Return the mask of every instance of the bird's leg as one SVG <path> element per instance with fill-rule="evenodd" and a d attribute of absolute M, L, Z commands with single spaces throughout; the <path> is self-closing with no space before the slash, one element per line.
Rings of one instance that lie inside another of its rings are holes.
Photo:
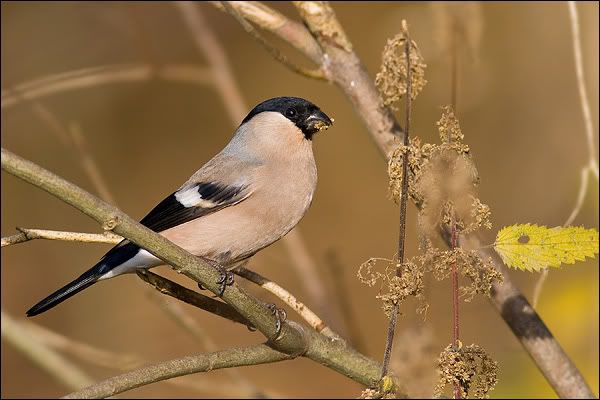
<path fill-rule="evenodd" d="M 210 265 L 218 271 L 220 275 L 216 283 L 220 285 L 219 290 L 218 296 L 222 297 L 224 293 L 227 286 L 231 286 L 234 282 L 234 274 L 224 267 L 215 261 L 208 258 L 203 257 L 199 256 L 203 261 Z M 202 290 L 206 289 L 200 284 L 202 283 L 198 283 L 198 287 Z"/>
<path fill-rule="evenodd" d="M 277 308 L 275 304 L 267 304 L 267 307 L 276 318 L 276 329 L 274 341 L 276 341 L 280 338 L 282 329 L 282 323 L 286 320 L 287 316 L 287 314 L 284 309 L 280 308 Z"/>

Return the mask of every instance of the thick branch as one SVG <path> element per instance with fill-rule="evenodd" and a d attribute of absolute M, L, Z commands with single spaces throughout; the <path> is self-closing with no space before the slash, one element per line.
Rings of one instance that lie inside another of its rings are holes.
<path fill-rule="evenodd" d="M 180 376 L 226 368 L 255 365 L 275 362 L 293 358 L 289 355 L 277 351 L 264 344 L 243 348 L 236 348 L 195 356 L 191 356 L 160 363 L 116 376 L 63 397 L 67 399 L 72 398 L 106 398 L 145 385 Z"/>
<path fill-rule="evenodd" d="M 158 234 L 141 225 L 119 210 L 109 205 L 75 185 L 40 167 L 2 148 L 1 160 L 2 169 L 46 191 L 78 209 L 102 224 L 105 229 L 110 229 L 147 250 L 189 277 L 199 282 L 214 293 L 219 293 L 219 272 Z M 296 323 L 290 321 L 283 324 L 280 339 L 269 344 L 277 350 L 293 356 L 302 355 L 326 366 L 356 381 L 369 386 L 374 385 L 378 381 L 379 364 L 347 346 L 343 342 L 329 339 Z M 275 318 L 262 302 L 248 295 L 235 284 L 225 290 L 222 298 L 268 338 L 275 337 Z"/>

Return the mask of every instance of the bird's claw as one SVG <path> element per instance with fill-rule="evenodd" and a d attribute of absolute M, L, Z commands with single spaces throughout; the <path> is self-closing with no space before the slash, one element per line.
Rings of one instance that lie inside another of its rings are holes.
<path fill-rule="evenodd" d="M 234 282 L 234 274 L 231 272 L 221 267 L 220 271 L 220 276 L 216 283 L 220 285 L 218 297 L 222 297 L 224 293 L 227 286 L 231 286 Z"/>
<path fill-rule="evenodd" d="M 203 261 L 211 266 L 219 272 L 219 278 L 216 283 L 219 285 L 219 290 L 218 297 L 222 297 L 224 293 L 227 286 L 231 286 L 234 282 L 234 274 L 215 261 L 204 257 L 200 257 Z M 206 289 L 198 282 L 198 286 L 201 290 Z"/>
<path fill-rule="evenodd" d="M 267 307 L 276 318 L 276 328 L 274 341 L 278 341 L 281 336 L 282 330 L 282 326 L 283 322 L 287 319 L 287 314 L 285 310 L 280 308 L 278 308 L 273 304 L 268 304 Z"/>

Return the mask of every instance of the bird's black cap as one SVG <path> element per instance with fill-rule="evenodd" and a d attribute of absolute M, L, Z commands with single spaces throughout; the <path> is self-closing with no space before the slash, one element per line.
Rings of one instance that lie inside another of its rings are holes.
<path fill-rule="evenodd" d="M 295 124 L 303 133 L 306 139 L 311 140 L 315 133 L 332 125 L 333 121 L 315 105 L 309 101 L 296 97 L 277 97 L 266 100 L 259 104 L 246 116 L 242 122 L 243 124 L 249 121 L 256 115 L 263 112 L 276 112 L 280 113 Z"/>

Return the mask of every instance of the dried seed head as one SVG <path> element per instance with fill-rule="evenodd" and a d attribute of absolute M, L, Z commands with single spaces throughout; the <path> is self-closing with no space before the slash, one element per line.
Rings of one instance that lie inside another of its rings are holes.
<path fill-rule="evenodd" d="M 438 365 L 440 377 L 439 382 L 435 389 L 434 396 L 441 397 L 446 386 L 452 387 L 456 384 L 460 389 L 462 397 L 485 398 L 489 398 L 489 392 L 494 388 L 497 383 L 497 377 L 498 365 L 481 347 L 474 344 L 457 349 L 451 343 L 442 352 L 439 358 Z"/>
<path fill-rule="evenodd" d="M 407 85 L 408 79 L 407 70 L 406 47 L 406 36 L 403 31 L 393 38 L 388 40 L 382 54 L 382 63 L 380 72 L 376 76 L 375 82 L 380 92 L 383 104 L 386 106 L 392 106 L 402 98 L 407 92 Z M 426 65 L 415 42 L 411 40 L 410 51 L 411 85 L 411 98 L 415 99 L 427 82 L 424 77 Z"/>

